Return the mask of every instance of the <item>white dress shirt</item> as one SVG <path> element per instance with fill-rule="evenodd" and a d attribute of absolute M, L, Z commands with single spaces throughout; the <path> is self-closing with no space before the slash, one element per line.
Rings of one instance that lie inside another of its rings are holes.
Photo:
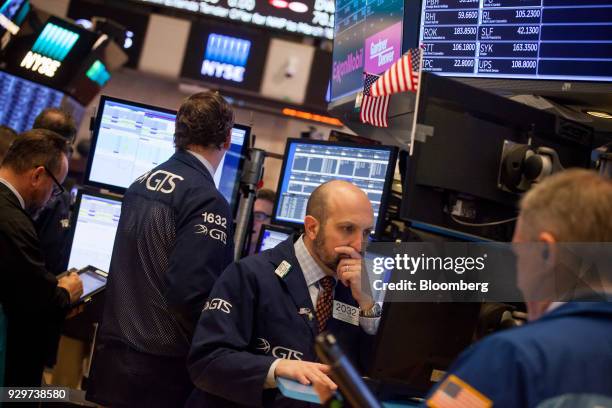
<path fill-rule="evenodd" d="M 198 159 L 205 167 L 213 178 L 214 178 L 215 173 L 214 169 L 212 165 L 205 157 L 200 154 L 190 150 L 186 150 Z"/>

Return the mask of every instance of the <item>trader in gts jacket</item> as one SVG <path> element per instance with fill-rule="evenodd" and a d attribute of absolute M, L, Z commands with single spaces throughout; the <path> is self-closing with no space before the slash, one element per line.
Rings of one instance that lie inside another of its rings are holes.
<path fill-rule="evenodd" d="M 214 185 L 213 176 L 230 144 L 231 131 L 234 122 L 232 109 L 218 93 L 202 92 L 187 98 L 180 107 L 176 119 L 174 140 L 177 151 L 169 160 L 141 176 L 131 185 L 124 197 L 110 268 L 105 307 L 95 349 L 88 399 L 111 407 L 180 407 L 193 389 L 186 367 L 186 360 L 195 326 L 214 282 L 233 258 L 232 218 L 229 204 Z"/>
<path fill-rule="evenodd" d="M 323 184 L 312 192 L 307 205 L 303 235 L 289 238 L 274 248 L 232 264 L 217 281 L 204 308 L 195 333 L 189 359 L 189 370 L 197 387 L 186 406 L 192 408 L 261 406 L 268 407 L 303 407 L 309 404 L 281 397 L 276 384 L 277 377 L 285 377 L 307 384 L 322 384 L 333 390 L 336 386 L 327 376 L 330 367 L 318 363 L 314 349 L 315 336 L 324 330 L 332 331 L 353 362 L 364 366 L 370 355 L 372 341 L 380 319 L 380 307 L 374 302 L 361 281 L 363 249 L 373 225 L 373 210 L 365 192 L 349 182 L 335 180 Z"/>

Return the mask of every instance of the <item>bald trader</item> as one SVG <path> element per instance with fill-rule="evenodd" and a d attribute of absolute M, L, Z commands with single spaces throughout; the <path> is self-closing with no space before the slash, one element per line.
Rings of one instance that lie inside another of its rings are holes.
<path fill-rule="evenodd" d="M 366 194 L 349 182 L 336 180 L 323 184 L 313 191 L 307 206 L 303 235 L 290 238 L 274 248 L 230 265 L 217 281 L 204 308 L 193 340 L 188 362 L 191 377 L 198 389 L 192 394 L 187 406 L 225 407 L 232 406 L 304 406 L 305 403 L 286 399 L 276 390 L 276 377 L 285 377 L 307 384 L 319 383 L 331 389 L 337 388 L 327 375 L 330 368 L 315 362 L 314 337 L 324 329 L 333 332 L 354 362 L 367 353 L 380 316 L 380 308 L 361 288 L 362 255 L 365 243 L 373 227 L 373 211 Z"/>

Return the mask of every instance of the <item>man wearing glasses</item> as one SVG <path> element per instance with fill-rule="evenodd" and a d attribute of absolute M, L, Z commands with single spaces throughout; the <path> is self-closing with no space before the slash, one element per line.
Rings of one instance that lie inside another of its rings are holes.
<path fill-rule="evenodd" d="M 61 183 L 68 185 L 68 191 L 55 195 L 34 217 L 34 224 L 40 240 L 41 248 L 47 269 L 56 276 L 66 271 L 69 255 L 70 216 L 72 200 L 70 192 L 71 183 Z M 36 118 L 33 125 L 33 129 L 44 129 L 52 131 L 63 137 L 71 147 L 74 142 L 77 131 L 76 124 L 69 113 L 57 108 L 46 108 Z"/>
<path fill-rule="evenodd" d="M 63 191 L 62 184 L 68 171 L 68 145 L 65 139 L 51 131 L 38 129 L 21 134 L 11 146 L 0 167 L 0 258 L 2 262 L 0 272 L 0 301 L 8 322 L 5 386 L 40 386 L 45 361 L 55 345 L 54 339 L 71 303 L 79 299 L 83 290 L 81 281 L 77 274 L 73 273 L 59 280 L 46 269 L 40 246 L 40 242 L 30 216 L 44 206 L 52 195 L 60 195 Z"/>
<path fill-rule="evenodd" d="M 272 215 L 276 193 L 269 189 L 261 189 L 257 191 L 256 198 L 253 208 L 253 225 L 249 250 L 249 255 L 255 254 L 257 243 L 261 230 L 262 225 L 266 224 L 270 224 L 271 217 Z"/>

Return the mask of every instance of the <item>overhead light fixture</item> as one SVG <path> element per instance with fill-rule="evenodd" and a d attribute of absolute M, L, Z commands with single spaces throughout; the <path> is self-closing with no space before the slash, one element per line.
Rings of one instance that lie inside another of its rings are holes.
<path fill-rule="evenodd" d="M 589 115 L 599 118 L 606 119 L 612 119 L 612 114 L 609 113 L 604 111 L 588 110 L 583 111 Z"/>
<path fill-rule="evenodd" d="M 273 7 L 280 8 L 286 8 L 290 5 L 289 4 L 287 1 L 283 0 L 270 0 L 269 2 Z"/>
<path fill-rule="evenodd" d="M 341 127 L 344 126 L 342 122 L 336 118 L 331 117 L 298 110 L 289 108 L 282 109 L 282 114 L 286 116 L 317 122 L 329 125 Z"/>
<path fill-rule="evenodd" d="M 299 2 L 290 2 L 288 8 L 289 6 L 289 9 L 297 13 L 304 13 L 308 11 L 308 7 L 305 3 Z"/>

